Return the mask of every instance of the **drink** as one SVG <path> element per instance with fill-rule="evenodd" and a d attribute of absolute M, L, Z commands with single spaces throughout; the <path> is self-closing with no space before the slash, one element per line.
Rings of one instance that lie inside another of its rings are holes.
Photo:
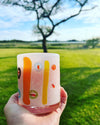
<path fill-rule="evenodd" d="M 17 56 L 18 77 L 18 82 L 19 100 L 19 105 L 21 105 L 31 112 L 35 114 L 42 114 L 54 111 L 59 105 L 60 99 L 60 75 L 59 56 L 58 54 L 46 53 L 29 53 L 25 54 L 21 54 Z"/>

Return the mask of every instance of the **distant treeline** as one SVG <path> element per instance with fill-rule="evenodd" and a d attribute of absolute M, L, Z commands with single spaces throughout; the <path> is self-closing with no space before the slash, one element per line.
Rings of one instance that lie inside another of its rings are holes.
<path fill-rule="evenodd" d="M 14 40 L 0 40 L 0 43 L 15 43 L 13 42 L 20 43 L 28 43 L 26 42 L 31 43 L 42 42 L 42 40 L 32 41 L 27 41 L 12 39 Z M 54 41 L 47 40 L 47 42 L 57 42 L 55 43 L 59 42 L 57 43 L 62 42 L 80 42 L 80 41 L 73 39 L 71 40 L 62 41 L 56 40 L 52 40 Z"/>
<path fill-rule="evenodd" d="M 100 38 L 93 38 L 95 39 L 91 39 L 84 41 L 86 40 L 82 41 L 74 40 L 75 39 L 71 40 L 61 41 L 55 40 L 51 41 L 47 41 L 48 45 L 47 43 L 47 48 L 50 49 L 82 49 L 93 48 L 97 47 L 100 48 Z M 1 40 L 0 43 L 0 48 L 25 48 L 38 49 L 42 49 L 42 42 L 41 40 L 35 41 L 30 41 L 18 40 L 15 39 L 11 40 Z"/>
<path fill-rule="evenodd" d="M 13 39 L 15 40 L 0 40 L 0 43 L 15 43 L 13 42 L 20 43 L 31 43 L 42 42 L 42 40 L 32 41 L 27 41 L 19 40 Z M 59 42 L 61 41 L 53 40 L 55 41 L 51 41 L 47 40 L 47 42 Z"/>
<path fill-rule="evenodd" d="M 32 41 L 27 41 L 19 40 L 13 39 L 15 40 L 0 40 L 0 43 L 11 43 L 18 42 L 16 43 L 20 42 L 22 43 L 29 42 L 34 42 Z"/>

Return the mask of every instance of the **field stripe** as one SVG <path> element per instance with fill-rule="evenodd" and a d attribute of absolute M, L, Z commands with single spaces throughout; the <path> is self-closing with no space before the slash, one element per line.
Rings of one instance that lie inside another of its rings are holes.
<path fill-rule="evenodd" d="M 44 63 L 44 74 L 43 85 L 42 98 L 42 102 L 44 105 L 47 104 L 47 97 L 48 89 L 49 75 L 49 63 L 50 62 L 46 61 Z"/>
<path fill-rule="evenodd" d="M 24 61 L 23 72 L 23 102 L 27 105 L 31 104 L 30 103 L 29 95 L 30 87 L 31 74 L 32 64 L 31 60 L 27 57 L 24 57 Z"/>

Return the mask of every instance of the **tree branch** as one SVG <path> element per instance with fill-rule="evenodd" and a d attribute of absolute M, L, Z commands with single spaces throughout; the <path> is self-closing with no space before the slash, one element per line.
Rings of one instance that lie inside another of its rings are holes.
<path fill-rule="evenodd" d="M 40 21 L 39 14 L 37 10 L 35 10 L 37 17 L 37 27 L 42 35 L 43 38 L 45 36 L 43 31 L 41 27 L 40 29 Z"/>
<path fill-rule="evenodd" d="M 28 6 L 21 4 L 20 4 L 16 2 L 16 3 L 11 4 L 15 6 L 23 7 L 25 10 L 30 11 L 34 10 L 34 7 L 31 7 L 27 5 Z"/>
<path fill-rule="evenodd" d="M 52 7 L 48 15 L 49 17 L 56 6 L 57 8 L 57 6 L 60 2 L 62 0 L 57 0 L 53 6 Z"/>
<path fill-rule="evenodd" d="M 60 21 L 54 25 L 55 27 L 62 23 L 67 21 L 72 18 L 80 14 L 82 10 L 82 8 L 78 11 L 79 12 L 67 18 Z"/>
<path fill-rule="evenodd" d="M 84 3 L 83 2 L 81 6 L 83 7 L 88 1 L 89 0 L 85 0 Z"/>
<path fill-rule="evenodd" d="M 45 36 L 46 38 L 50 36 L 54 31 L 55 26 L 53 26 L 50 32 L 46 35 Z"/>
<path fill-rule="evenodd" d="M 34 11 L 36 12 L 37 18 L 37 27 L 40 32 L 44 38 L 44 34 L 41 28 L 40 27 L 40 19 L 38 11 L 36 8 L 36 4 L 35 0 L 32 1 L 34 5 Z"/>
<path fill-rule="evenodd" d="M 89 11 L 96 8 L 97 7 L 99 6 L 96 5 L 91 8 L 89 9 L 84 9 L 81 11 Z"/>
<path fill-rule="evenodd" d="M 16 6 L 23 7 L 25 10 L 30 11 L 34 10 L 34 7 L 31 0 L 29 3 L 27 0 L 20 1 L 22 0 L 13 1 L 15 0 L 2 0 L 0 3 L 4 5 L 12 5 Z"/>
<path fill-rule="evenodd" d="M 89 0 L 85 0 L 83 3 L 79 0 L 75 0 L 78 4 L 79 2 L 79 4 L 82 8 L 88 1 Z"/>

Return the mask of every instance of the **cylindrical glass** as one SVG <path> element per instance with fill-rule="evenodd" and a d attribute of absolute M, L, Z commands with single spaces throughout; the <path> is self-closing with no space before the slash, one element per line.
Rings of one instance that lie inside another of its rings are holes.
<path fill-rule="evenodd" d="M 35 114 L 41 114 L 51 112 L 57 108 L 58 108 L 60 100 L 60 65 L 59 56 L 58 54 L 48 53 L 28 53 L 24 54 L 21 54 L 17 56 L 17 60 L 18 76 L 18 85 L 19 99 L 18 104 L 24 107 L 30 111 Z"/>

